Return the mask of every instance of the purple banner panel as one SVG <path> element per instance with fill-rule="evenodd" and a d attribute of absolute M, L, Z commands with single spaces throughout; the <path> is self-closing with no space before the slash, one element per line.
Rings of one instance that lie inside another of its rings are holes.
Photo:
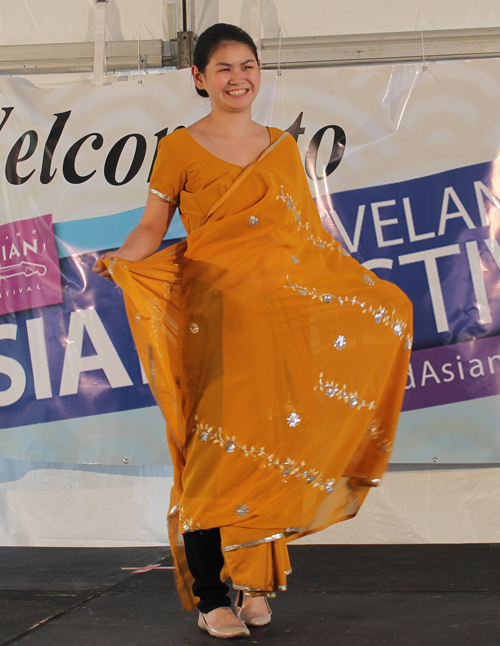
<path fill-rule="evenodd" d="M 413 410 L 496 395 L 500 393 L 500 335 L 466 342 L 435 347 L 412 352 L 403 407 L 403 411 Z"/>
<path fill-rule="evenodd" d="M 55 242 L 51 214 L 0 225 L 0 315 L 62 302 L 60 270 Z"/>

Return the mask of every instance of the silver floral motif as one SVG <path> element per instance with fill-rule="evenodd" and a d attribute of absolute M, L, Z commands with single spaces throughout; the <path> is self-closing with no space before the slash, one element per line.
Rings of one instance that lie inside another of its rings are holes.
<path fill-rule="evenodd" d="M 293 254 L 291 254 L 291 259 L 294 264 L 300 264 L 300 260 Z"/>
<path fill-rule="evenodd" d="M 190 325 L 189 329 L 191 332 L 191 333 L 195 334 L 199 332 L 199 326 L 195 323 L 194 323 Z"/>
<path fill-rule="evenodd" d="M 351 255 L 348 251 L 342 248 L 341 251 L 341 255 L 346 257 L 350 257 Z"/>
<path fill-rule="evenodd" d="M 359 401 L 359 397 L 357 392 L 348 392 L 346 383 L 341 388 L 338 383 L 323 381 L 323 373 L 320 373 L 318 386 L 317 384 L 314 389 L 325 393 L 326 396 L 330 398 L 336 397 L 335 398 L 347 404 L 348 403 L 351 408 L 356 408 L 359 410 L 366 407 L 370 410 L 375 410 L 376 408 L 374 401 L 367 403 L 365 400 Z"/>
<path fill-rule="evenodd" d="M 227 442 L 225 446 L 225 450 L 229 453 L 233 453 L 236 447 L 236 445 L 232 442 Z"/>
<path fill-rule="evenodd" d="M 334 345 L 335 349 L 340 350 L 341 350 L 345 347 L 346 343 L 347 343 L 346 338 L 344 335 L 339 335 L 335 341 Z"/>
<path fill-rule="evenodd" d="M 292 412 L 287 418 L 287 422 L 290 427 L 295 427 L 300 423 L 301 419 L 299 415 L 295 412 Z"/>
<path fill-rule="evenodd" d="M 303 223 L 301 213 L 298 208 L 297 203 L 290 194 L 286 193 L 282 184 L 281 189 L 281 194 L 276 196 L 276 200 L 282 200 L 288 209 L 292 211 L 298 228 L 303 229 L 307 231 L 311 229 L 311 225 L 307 222 Z M 350 254 L 341 247 L 340 243 L 333 239 L 328 242 L 319 238 L 317 239 L 312 235 L 307 239 L 310 241 L 316 246 L 321 249 L 327 248 L 331 250 L 336 250 L 341 252 L 345 256 L 350 256 Z"/>
<path fill-rule="evenodd" d="M 206 442 L 209 438 L 208 432 L 204 431 L 199 434 L 199 438 L 202 442 Z"/>
<path fill-rule="evenodd" d="M 412 349 L 413 339 L 409 337 L 408 337 L 404 345 L 404 349 Z"/>
<path fill-rule="evenodd" d="M 201 529 L 201 525 L 199 523 L 195 523 L 192 518 L 188 518 L 185 513 L 184 509 L 179 505 L 179 523 L 185 533 L 192 532 Z M 175 508 L 173 508 L 171 513 L 174 513 Z"/>
<path fill-rule="evenodd" d="M 306 479 L 306 483 L 309 484 L 313 482 L 314 481 L 314 477 L 312 476 L 308 476 Z"/>
<path fill-rule="evenodd" d="M 384 431 L 380 426 L 378 421 L 374 420 L 373 419 L 366 430 L 366 433 L 370 434 L 373 439 L 377 439 L 378 437 L 384 433 Z"/>
<path fill-rule="evenodd" d="M 391 327 L 396 335 L 402 337 L 406 341 L 410 338 L 409 335 L 402 335 L 406 327 L 406 323 L 400 319 L 396 318 L 396 312 L 394 309 L 391 314 L 383 308 L 374 309 L 372 305 L 367 305 L 366 302 L 358 300 L 356 296 L 352 297 L 346 296 L 345 297 L 318 292 L 315 287 L 308 289 L 307 287 L 291 282 L 287 274 L 286 278 L 289 284 L 282 287 L 291 289 L 303 296 L 307 296 L 325 302 L 326 297 L 330 297 L 342 306 L 348 304 L 360 306 L 363 314 L 369 313 L 373 315 L 375 323 Z"/>
<path fill-rule="evenodd" d="M 236 507 L 234 511 L 235 513 L 238 517 L 243 517 L 247 515 L 250 511 L 249 507 L 245 504 L 241 504 Z"/>
<path fill-rule="evenodd" d="M 323 302 L 332 302 L 333 299 L 337 300 L 342 306 L 344 303 L 343 299 L 339 297 L 330 294 L 317 292 L 315 288 L 308 290 L 307 288 L 290 282 L 288 275 L 287 274 L 288 285 L 284 285 L 284 288 L 288 288 L 299 293 L 302 296 L 311 296 L 313 300 L 317 298 L 319 300 Z"/>
<path fill-rule="evenodd" d="M 249 225 L 253 226 L 256 225 L 259 221 L 258 217 L 252 216 L 249 219 Z"/>
<path fill-rule="evenodd" d="M 394 333 L 398 336 L 400 336 L 402 335 L 403 329 L 402 324 L 399 322 L 398 322 L 393 325 L 393 329 Z"/>
<path fill-rule="evenodd" d="M 314 487 L 318 487 L 322 490 L 325 491 L 328 484 L 332 482 L 331 478 L 327 479 L 323 479 L 323 474 L 314 469 L 307 469 L 305 461 L 297 462 L 296 460 L 289 458 L 283 461 L 273 455 L 266 452 L 264 447 L 257 449 L 252 446 L 249 448 L 245 445 L 238 442 L 235 437 L 231 438 L 223 434 L 222 427 L 215 431 L 212 427 L 207 424 L 200 424 L 198 416 L 195 414 L 196 425 L 193 429 L 193 432 L 198 432 L 200 436 L 204 432 L 213 443 L 225 448 L 230 444 L 234 447 L 232 450 L 238 449 L 243 452 L 246 457 L 262 458 L 262 468 L 269 468 L 276 467 L 280 469 L 283 480 L 289 477 L 301 479 L 313 478 L 309 483 Z M 191 527 L 193 523 L 190 519 L 182 519 L 181 525 L 185 522 Z"/>
<path fill-rule="evenodd" d="M 368 274 L 365 274 L 364 277 L 364 282 L 371 286 L 375 285 L 376 282 L 374 278 Z"/>
<path fill-rule="evenodd" d="M 327 483 L 325 489 L 328 494 L 332 493 L 332 490 L 333 492 L 335 482 L 333 481 Z"/>
<path fill-rule="evenodd" d="M 382 454 L 390 452 L 392 450 L 393 442 L 389 440 L 382 440 L 377 446 L 378 453 Z"/>

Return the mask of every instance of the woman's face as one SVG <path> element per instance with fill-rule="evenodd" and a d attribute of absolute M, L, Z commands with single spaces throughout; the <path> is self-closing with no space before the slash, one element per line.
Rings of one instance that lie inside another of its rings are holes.
<path fill-rule="evenodd" d="M 237 42 L 223 43 L 215 50 L 203 74 L 193 65 L 192 72 L 194 81 L 197 87 L 207 91 L 213 108 L 234 112 L 239 112 L 249 108 L 257 95 L 260 88 L 260 61 L 256 60 L 253 52 L 247 45 Z"/>

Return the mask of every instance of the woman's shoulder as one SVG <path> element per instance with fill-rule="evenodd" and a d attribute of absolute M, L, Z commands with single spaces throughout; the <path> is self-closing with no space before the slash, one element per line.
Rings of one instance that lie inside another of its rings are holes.
<path fill-rule="evenodd" d="M 268 129 L 270 133 L 271 137 L 271 143 L 274 143 L 281 139 L 281 142 L 288 146 L 295 148 L 297 148 L 297 143 L 293 135 L 286 130 L 281 129 L 276 127 L 270 127 L 269 125 Z"/>
<path fill-rule="evenodd" d="M 180 126 L 170 133 L 167 134 L 160 140 L 159 145 L 174 148 L 181 146 L 184 148 L 186 142 L 189 138 L 186 136 L 187 130 L 184 126 Z"/>
<path fill-rule="evenodd" d="M 269 126 L 267 126 L 269 132 L 271 137 L 271 141 L 272 143 L 285 133 L 286 132 L 280 129 L 280 128 Z"/>
<path fill-rule="evenodd" d="M 202 150 L 183 125 L 163 137 L 158 144 L 158 157 L 162 160 L 173 160 L 187 168 L 193 160 L 203 157 Z"/>
<path fill-rule="evenodd" d="M 273 127 L 269 127 L 269 131 L 271 136 L 271 145 L 277 144 L 280 150 L 286 154 L 298 154 L 298 148 L 297 143 L 293 135 L 287 131 L 282 130 L 278 128 Z"/>

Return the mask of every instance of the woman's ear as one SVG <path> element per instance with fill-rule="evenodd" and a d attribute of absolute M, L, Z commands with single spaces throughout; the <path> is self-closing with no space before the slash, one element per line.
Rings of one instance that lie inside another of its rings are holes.
<path fill-rule="evenodd" d="M 196 87 L 201 90 L 205 89 L 204 86 L 204 82 L 203 75 L 194 64 L 191 68 L 192 77 Z"/>

